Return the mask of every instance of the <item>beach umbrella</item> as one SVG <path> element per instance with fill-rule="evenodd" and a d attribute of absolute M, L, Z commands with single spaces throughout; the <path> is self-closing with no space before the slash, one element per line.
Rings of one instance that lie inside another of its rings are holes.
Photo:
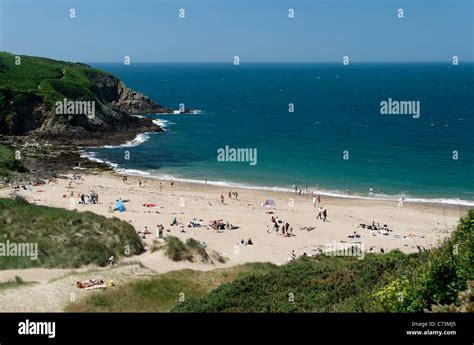
<path fill-rule="evenodd" d="M 268 199 L 267 198 L 263 204 L 262 202 L 262 206 L 266 207 L 275 206 L 275 203 L 273 199 L 269 198 Z"/>
<path fill-rule="evenodd" d="M 124 205 L 122 201 L 118 201 L 115 203 L 115 207 L 118 211 L 123 212 L 126 210 Z"/>

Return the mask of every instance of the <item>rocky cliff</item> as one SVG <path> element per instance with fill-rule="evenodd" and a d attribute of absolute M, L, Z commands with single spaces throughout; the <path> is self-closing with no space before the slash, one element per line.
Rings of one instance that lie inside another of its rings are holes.
<path fill-rule="evenodd" d="M 93 68 L 87 65 L 26 56 L 21 56 L 20 65 L 15 55 L 0 52 L 0 134 L 14 136 L 27 136 L 74 145 L 91 145 L 118 144 L 133 139 L 136 134 L 143 132 L 153 132 L 163 130 L 154 124 L 150 118 L 132 116 L 146 114 L 167 113 L 172 111 L 156 103 L 141 93 L 127 88 L 122 81 L 110 74 Z M 94 108 L 93 114 L 79 111 L 68 106 L 71 102 L 76 103 L 92 104 Z M 58 102 L 66 105 L 58 110 Z"/>

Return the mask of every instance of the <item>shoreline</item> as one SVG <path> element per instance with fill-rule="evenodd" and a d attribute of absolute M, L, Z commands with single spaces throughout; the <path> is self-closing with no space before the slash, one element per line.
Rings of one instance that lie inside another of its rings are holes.
<path fill-rule="evenodd" d="M 142 170 L 121 168 L 119 164 L 104 160 L 96 157 L 97 153 L 86 149 L 95 149 L 99 147 L 82 147 L 78 152 L 82 158 L 96 163 L 103 164 L 113 169 L 113 171 L 119 175 L 123 175 L 137 177 L 153 179 L 161 181 L 177 181 L 185 183 L 208 185 L 226 188 L 237 188 L 262 191 L 273 192 L 293 193 L 295 195 L 299 194 L 290 188 L 277 186 L 272 187 L 266 186 L 248 185 L 243 183 L 228 181 L 224 181 L 189 179 L 163 174 L 158 175 Z M 376 200 L 398 202 L 398 199 L 403 196 L 405 203 L 418 203 L 423 204 L 448 205 L 452 207 L 462 207 L 469 209 L 474 207 L 474 201 L 466 200 L 455 198 L 426 198 L 402 195 L 391 195 L 374 193 L 373 196 L 366 195 L 352 194 L 348 195 L 338 191 L 308 188 L 303 190 L 303 194 L 310 195 L 314 194 L 332 198 L 371 200 Z M 132 140 L 118 146 L 104 146 L 99 148 L 137 147 L 142 144 L 150 138 L 148 132 L 139 134 Z M 144 140 L 139 138 L 145 138 Z"/>
<path fill-rule="evenodd" d="M 240 193 L 238 199 L 228 197 L 229 187 L 218 186 L 178 181 L 163 180 L 140 176 L 129 176 L 125 183 L 122 174 L 112 171 L 96 171 L 91 173 L 82 174 L 82 180 L 59 179 L 53 183 L 33 187 L 28 191 L 19 192 L 24 197 L 34 204 L 80 211 L 89 211 L 108 217 L 115 217 L 128 222 L 139 232 L 146 226 L 152 233 L 144 239 L 145 246 L 150 246 L 155 238 L 154 230 L 157 224 L 164 224 L 166 234 L 185 240 L 191 237 L 207 243 L 209 248 L 231 259 L 226 264 L 215 264 L 216 268 L 251 262 L 269 262 L 280 264 L 288 262 L 288 253 L 294 249 L 299 256 L 304 253 L 313 254 L 316 248 L 323 248 L 334 241 L 341 243 L 364 242 L 367 253 L 372 246 L 377 252 L 398 249 L 406 253 L 418 252 L 417 245 L 427 249 L 438 245 L 454 228 L 466 210 L 452 205 L 427 203 L 406 203 L 403 208 L 397 207 L 397 202 L 377 199 L 343 198 L 321 195 L 321 204 L 328 212 L 328 221 L 316 220 L 318 205 L 314 206 L 310 195 L 301 195 L 290 192 L 234 188 L 230 190 Z M 131 258 L 143 262 L 145 266 L 162 271 L 164 263 L 185 268 L 200 266 L 192 263 L 172 263 L 168 258 L 148 252 Z M 87 193 L 94 189 L 100 196 L 99 204 L 71 205 L 69 196 Z M 293 226 L 292 236 L 287 237 L 273 231 L 270 217 L 276 216 Z M 238 229 L 218 232 L 205 228 L 210 221 L 221 219 L 238 227 Z M 386 236 L 361 228 L 360 224 L 373 224 L 387 224 L 392 231 Z M 122 213 L 109 211 L 119 197 L 131 200 L 125 204 L 127 210 Z M 185 233 L 181 233 L 178 226 L 169 226 L 173 217 L 184 226 Z M 276 202 L 273 208 L 262 207 L 262 203 L 269 198 Z M 200 219 L 201 227 L 187 227 L 189 220 Z M 12 189 L 7 187 L 0 189 L 0 197 L 8 197 Z M 240 241 L 252 238 L 253 246 L 240 246 Z M 236 245 L 247 254 L 232 255 Z M 355 231 L 361 235 L 360 239 L 348 238 Z M 69 181 L 73 181 L 73 187 L 68 187 Z M 226 199 L 221 203 L 220 194 Z"/>

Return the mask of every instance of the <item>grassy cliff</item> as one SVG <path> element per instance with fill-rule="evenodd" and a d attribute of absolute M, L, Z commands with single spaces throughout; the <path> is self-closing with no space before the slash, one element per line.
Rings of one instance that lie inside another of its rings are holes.
<path fill-rule="evenodd" d="M 104 139 L 103 135 L 94 135 L 94 133 L 110 132 L 120 136 L 119 141 L 131 138 L 141 132 L 161 130 L 149 119 L 130 116 L 132 114 L 150 114 L 170 111 L 142 94 L 127 88 L 120 80 L 111 74 L 91 67 L 85 64 L 53 60 L 41 57 L 19 56 L 0 51 L 0 135 L 26 135 L 34 132 L 42 137 L 53 138 L 57 137 L 80 140 L 92 138 Z M 75 102 L 94 102 L 95 114 L 92 118 L 86 114 L 65 114 L 56 112 L 56 102 L 65 100 Z M 128 132 L 124 137 L 123 131 Z"/>
<path fill-rule="evenodd" d="M 26 172 L 26 168 L 22 164 L 20 160 L 15 159 L 15 152 L 5 146 L 0 145 L 0 179 L 12 177 L 10 176 L 16 172 Z"/>
<path fill-rule="evenodd" d="M 37 244 L 38 252 L 37 261 L 25 256 L 0 256 L 0 269 L 9 269 L 35 267 L 74 268 L 89 264 L 106 265 L 109 257 L 113 255 L 117 258 L 129 253 L 130 255 L 143 253 L 144 249 L 141 241 L 131 225 L 116 218 L 109 219 L 90 212 L 80 212 L 42 206 L 33 205 L 20 198 L 15 199 L 0 199 L 0 244 L 5 243 L 30 243 Z M 65 204 L 70 200 L 64 199 Z"/>

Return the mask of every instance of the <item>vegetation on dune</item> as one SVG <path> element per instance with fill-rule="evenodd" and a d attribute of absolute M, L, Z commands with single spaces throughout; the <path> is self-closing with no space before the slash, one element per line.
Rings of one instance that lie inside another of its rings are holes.
<path fill-rule="evenodd" d="M 26 172 L 26 168 L 22 164 L 20 160 L 15 159 L 15 155 L 14 151 L 10 149 L 3 145 L 0 145 L 0 178 L 10 178 L 13 173 L 18 172 Z"/>
<path fill-rule="evenodd" d="M 163 249 L 166 256 L 167 256 L 174 261 L 186 261 L 194 262 L 198 260 L 205 263 L 211 263 L 218 262 L 223 263 L 227 260 L 218 253 L 214 251 L 209 252 L 196 240 L 192 238 L 187 239 L 185 243 L 181 241 L 178 237 L 172 236 L 166 236 L 163 244 L 155 242 L 152 248 L 152 252 Z"/>
<path fill-rule="evenodd" d="M 144 249 L 142 242 L 131 225 L 116 218 L 109 219 L 90 212 L 79 212 L 62 209 L 33 205 L 20 198 L 14 199 L 0 199 L 0 246 L 13 243 L 28 243 L 37 244 L 38 254 L 37 260 L 33 260 L 28 256 L 0 256 L 0 269 L 7 269 L 36 267 L 75 268 L 89 264 L 106 265 L 109 257 L 113 255 L 117 258 L 126 254 L 134 255 L 142 253 Z"/>
<path fill-rule="evenodd" d="M 275 270 L 277 266 L 266 263 L 258 263 L 256 264 L 248 264 L 230 268 L 213 270 L 208 272 L 195 271 L 189 269 L 170 272 L 119 286 L 103 291 L 97 291 L 82 300 L 70 304 L 64 311 L 73 312 L 162 312 L 168 311 L 181 300 L 203 295 L 223 283 L 251 275 L 258 275 Z"/>

